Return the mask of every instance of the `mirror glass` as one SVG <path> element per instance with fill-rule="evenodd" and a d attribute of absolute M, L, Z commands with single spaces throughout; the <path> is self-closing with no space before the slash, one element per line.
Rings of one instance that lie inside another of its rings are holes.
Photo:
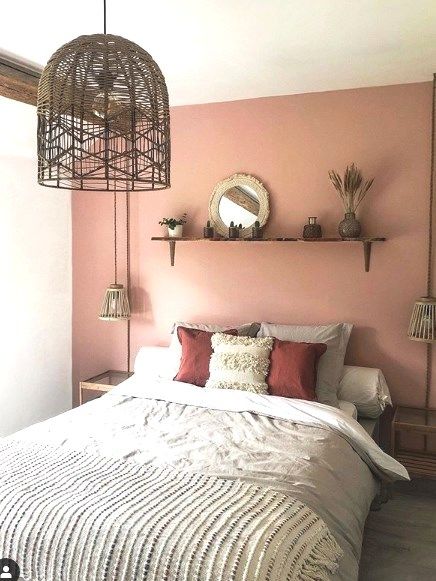
<path fill-rule="evenodd" d="M 256 220 L 258 220 L 260 205 L 258 195 L 251 187 L 244 185 L 240 185 L 229 188 L 225 191 L 220 200 L 218 208 L 219 215 L 223 223 L 228 227 L 232 221 L 236 226 L 240 224 L 245 228 L 253 226 Z"/>

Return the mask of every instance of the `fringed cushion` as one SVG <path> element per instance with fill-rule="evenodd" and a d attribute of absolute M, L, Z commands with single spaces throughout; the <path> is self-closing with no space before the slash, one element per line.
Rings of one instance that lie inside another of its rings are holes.
<path fill-rule="evenodd" d="M 205 386 L 209 388 L 233 389 L 242 390 L 260 394 L 268 394 L 268 388 L 266 381 L 270 363 L 269 357 L 273 344 L 273 337 L 257 338 L 231 336 L 220 333 L 215 333 L 211 340 L 213 352 L 210 363 L 210 377 Z"/>

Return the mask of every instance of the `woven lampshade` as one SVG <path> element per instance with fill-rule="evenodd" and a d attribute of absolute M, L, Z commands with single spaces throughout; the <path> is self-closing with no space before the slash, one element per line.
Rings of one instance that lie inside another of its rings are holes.
<path fill-rule="evenodd" d="M 126 319 L 130 319 L 130 308 L 127 290 L 120 284 L 111 284 L 106 290 L 99 317 L 101 320 L 114 321 Z"/>
<path fill-rule="evenodd" d="M 415 302 L 413 309 L 408 331 L 408 337 L 412 340 L 428 343 L 432 343 L 436 342 L 436 298 L 430 297 L 423 297 Z"/>
<path fill-rule="evenodd" d="M 96 34 L 81 36 L 59 48 L 49 60 L 41 75 L 38 91 L 37 111 L 38 117 L 38 181 L 41 185 L 58 188 L 109 191 L 116 190 L 139 191 L 160 189 L 170 187 L 170 136 L 168 92 L 163 74 L 151 56 L 138 45 L 122 37 L 109 34 Z"/>

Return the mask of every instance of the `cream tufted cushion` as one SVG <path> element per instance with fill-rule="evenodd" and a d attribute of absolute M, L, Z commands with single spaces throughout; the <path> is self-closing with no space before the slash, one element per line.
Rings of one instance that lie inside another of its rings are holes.
<path fill-rule="evenodd" d="M 206 384 L 205 388 L 237 389 L 260 394 L 268 394 L 268 386 L 265 380 L 268 373 L 270 362 L 269 358 L 273 343 L 273 337 L 256 338 L 232 336 L 221 333 L 215 333 L 211 340 L 213 352 L 210 363 L 210 377 Z"/>

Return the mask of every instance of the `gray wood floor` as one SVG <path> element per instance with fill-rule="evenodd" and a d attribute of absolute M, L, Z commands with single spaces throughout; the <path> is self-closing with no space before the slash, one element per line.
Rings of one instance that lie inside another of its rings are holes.
<path fill-rule="evenodd" d="M 410 482 L 397 483 L 394 489 L 393 498 L 378 512 L 371 512 L 366 523 L 361 562 L 359 581 L 436 581 L 436 480 L 417 479 Z"/>

